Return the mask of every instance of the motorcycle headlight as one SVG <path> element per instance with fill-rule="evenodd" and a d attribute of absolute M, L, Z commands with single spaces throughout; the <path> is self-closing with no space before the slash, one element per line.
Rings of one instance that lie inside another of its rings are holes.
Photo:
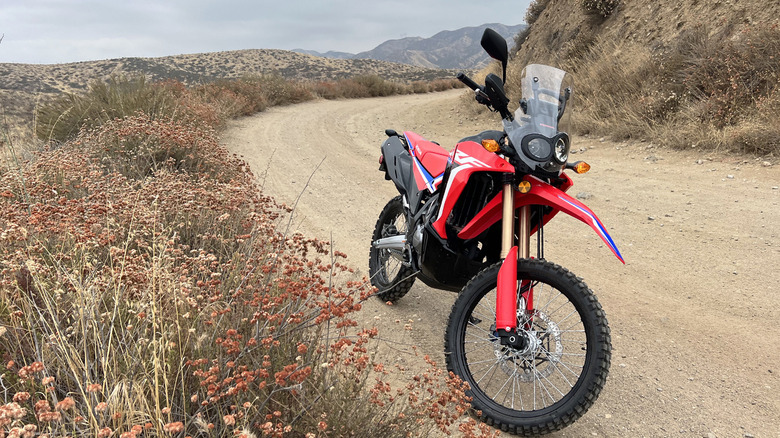
<path fill-rule="evenodd" d="M 565 163 L 568 158 L 569 146 L 567 141 L 563 137 L 559 137 L 555 143 L 554 154 L 556 160 L 561 163 Z"/>
<path fill-rule="evenodd" d="M 552 146 L 548 139 L 540 136 L 538 137 L 528 138 L 524 141 L 522 146 L 524 153 L 534 160 L 541 162 L 544 162 L 549 160 L 552 154 Z"/>

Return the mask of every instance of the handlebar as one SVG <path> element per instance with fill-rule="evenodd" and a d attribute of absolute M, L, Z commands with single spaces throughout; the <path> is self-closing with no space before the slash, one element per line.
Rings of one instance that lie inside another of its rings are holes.
<path fill-rule="evenodd" d="M 479 85 L 470 78 L 465 74 L 465 73 L 461 72 L 457 74 L 457 79 L 473 90 L 476 91 L 480 89 Z"/>
<path fill-rule="evenodd" d="M 486 93 L 484 87 L 479 85 L 470 78 L 464 73 L 460 72 L 456 76 L 458 80 L 459 80 L 474 91 L 476 95 L 476 99 L 478 103 L 483 104 L 490 107 L 491 103 L 490 99 Z"/>

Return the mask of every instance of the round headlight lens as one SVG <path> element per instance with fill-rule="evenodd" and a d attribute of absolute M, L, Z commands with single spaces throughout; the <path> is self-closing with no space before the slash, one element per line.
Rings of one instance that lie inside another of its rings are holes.
<path fill-rule="evenodd" d="M 568 158 L 568 146 L 566 142 L 563 138 L 559 138 L 556 142 L 555 147 L 555 159 L 561 163 L 565 163 Z"/>
<path fill-rule="evenodd" d="M 539 138 L 534 138 L 528 142 L 527 147 L 527 151 L 531 156 L 533 158 L 538 161 L 545 161 L 550 155 L 551 150 L 551 146 L 549 142 L 543 139 Z"/>

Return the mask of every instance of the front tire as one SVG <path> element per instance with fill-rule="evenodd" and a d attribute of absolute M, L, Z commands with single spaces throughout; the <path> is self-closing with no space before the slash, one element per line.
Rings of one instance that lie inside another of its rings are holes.
<path fill-rule="evenodd" d="M 530 284 L 533 289 L 534 310 L 530 316 L 526 314 L 524 301 L 518 293 L 518 332 L 525 340 L 523 348 L 501 345 L 495 326 L 496 285 L 500 262 L 483 270 L 465 286 L 452 308 L 445 337 L 445 350 L 448 369 L 468 383 L 473 410 L 481 413 L 481 420 L 504 431 L 525 436 L 542 435 L 568 426 L 584 414 L 596 400 L 605 383 L 611 361 L 611 343 L 610 332 L 605 315 L 593 292 L 580 280 L 564 268 L 545 260 L 518 260 L 518 284 L 525 287 Z"/>
<path fill-rule="evenodd" d="M 387 249 L 378 249 L 371 245 L 369 259 L 369 273 L 371 282 L 378 290 L 377 296 L 384 302 L 395 302 L 404 296 L 411 288 L 415 280 L 414 272 L 412 268 L 405 265 L 398 259 L 398 255 Z M 406 215 L 402 196 L 399 195 L 389 201 L 383 209 L 376 223 L 372 238 L 372 242 L 382 238 L 406 234 L 409 226 Z"/>

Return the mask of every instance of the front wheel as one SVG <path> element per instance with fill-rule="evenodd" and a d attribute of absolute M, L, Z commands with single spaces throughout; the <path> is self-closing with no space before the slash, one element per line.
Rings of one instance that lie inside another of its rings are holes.
<path fill-rule="evenodd" d="M 501 344 L 496 329 L 496 284 L 501 262 L 485 268 L 465 286 L 452 308 L 445 337 L 447 368 L 468 383 L 473 409 L 481 415 L 481 420 L 510 433 L 528 436 L 545 434 L 568 426 L 584 414 L 597 398 L 606 380 L 611 360 L 611 345 L 610 332 L 605 315 L 593 292 L 580 280 L 564 268 L 544 260 L 519 260 L 517 265 L 519 290 L 517 328 L 523 340 L 522 345 L 509 346 Z M 524 293 L 531 289 L 533 296 L 533 310 L 527 310 Z"/>

